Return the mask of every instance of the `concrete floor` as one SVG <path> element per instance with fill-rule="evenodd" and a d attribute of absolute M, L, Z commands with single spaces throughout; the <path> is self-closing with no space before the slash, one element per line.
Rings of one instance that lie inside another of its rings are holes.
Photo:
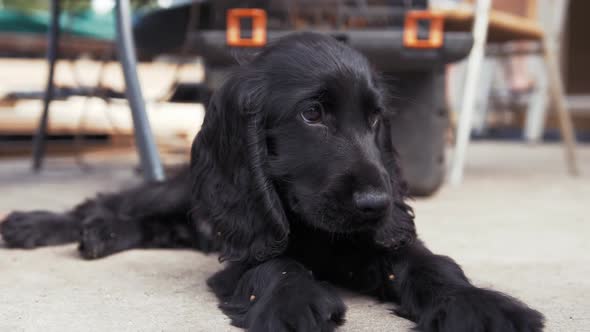
<path fill-rule="evenodd" d="M 420 235 L 434 251 L 452 256 L 461 264 L 476 284 L 505 291 L 523 300 L 547 316 L 547 331 L 590 331 L 590 202 L 590 146 L 579 147 L 582 177 L 572 178 L 566 175 L 560 147 L 555 145 L 530 147 L 518 144 L 475 143 L 470 148 L 465 183 L 459 187 L 444 187 L 435 197 L 414 201 Z M 0 249 L 0 331 L 235 331 L 216 307 L 216 302 L 204 283 L 205 278 L 220 267 L 215 257 L 189 251 L 135 250 L 96 261 L 83 261 L 77 257 L 74 245 L 28 251 Z M 44 174 L 32 177 L 26 160 L 3 160 L 0 164 L 0 214 L 15 209 L 45 208 L 63 209 L 98 190 L 113 190 L 132 181 L 132 160 L 103 155 L 90 157 L 94 170 L 89 173 L 82 172 L 69 160 L 50 160 Z M 345 294 L 345 300 L 349 308 L 346 325 L 340 331 L 407 331 L 412 325 L 407 321 L 387 313 L 390 306 L 357 295 Z"/>

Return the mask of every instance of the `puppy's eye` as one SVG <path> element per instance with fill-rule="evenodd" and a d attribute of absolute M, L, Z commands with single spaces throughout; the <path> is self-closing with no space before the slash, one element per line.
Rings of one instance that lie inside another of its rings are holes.
<path fill-rule="evenodd" d="M 368 121 L 369 125 L 371 128 L 375 128 L 378 123 L 380 119 L 380 112 L 376 111 L 369 116 Z"/>
<path fill-rule="evenodd" d="M 312 106 L 306 110 L 302 112 L 301 111 L 301 116 L 306 123 L 313 124 L 320 123 L 322 120 L 323 114 L 323 110 L 321 104 L 317 104 Z"/>

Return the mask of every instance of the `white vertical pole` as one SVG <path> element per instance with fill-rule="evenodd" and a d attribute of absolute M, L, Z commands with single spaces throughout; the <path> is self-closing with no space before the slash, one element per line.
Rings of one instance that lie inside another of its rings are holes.
<path fill-rule="evenodd" d="M 469 56 L 462 105 L 459 117 L 456 140 L 456 144 L 450 172 L 449 180 L 452 185 L 457 185 L 461 183 L 463 176 L 463 172 L 467 146 L 469 142 L 472 125 L 472 118 L 475 105 L 479 76 L 484 55 L 487 36 L 491 0 L 478 0 L 476 6 L 473 32 L 474 44 Z"/>

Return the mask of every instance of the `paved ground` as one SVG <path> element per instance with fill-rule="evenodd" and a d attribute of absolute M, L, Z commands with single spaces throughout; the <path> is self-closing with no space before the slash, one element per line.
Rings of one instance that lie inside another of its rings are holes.
<path fill-rule="evenodd" d="M 434 197 L 414 201 L 420 234 L 434 251 L 451 255 L 461 263 L 475 283 L 508 292 L 524 300 L 547 315 L 547 331 L 590 331 L 590 164 L 590 146 L 580 148 L 580 164 L 584 174 L 577 179 L 566 176 L 559 146 L 526 147 L 522 145 L 477 143 L 470 150 L 466 182 L 458 188 L 445 187 Z M 220 267 L 215 258 L 191 251 L 137 250 L 90 262 L 78 259 L 73 245 L 27 251 L 0 249 L 0 331 L 235 331 L 217 309 L 214 297 L 208 292 L 203 280 Z M 51 160 L 41 177 L 28 174 L 28 162 L 22 160 L 0 161 L 0 213 L 15 209 L 42 208 L 61 209 L 98 190 L 113 190 L 133 180 L 129 158 L 94 156 L 91 163 L 97 167 L 90 173 L 81 172 L 70 160 Z M 346 294 L 345 298 L 349 308 L 348 321 L 342 331 L 406 331 L 412 326 L 409 322 L 388 314 L 388 305 L 378 304 L 367 298 Z"/>

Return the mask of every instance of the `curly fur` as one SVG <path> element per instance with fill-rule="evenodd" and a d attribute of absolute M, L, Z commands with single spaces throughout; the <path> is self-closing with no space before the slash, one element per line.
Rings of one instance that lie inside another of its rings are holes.
<path fill-rule="evenodd" d="M 362 55 L 329 37 L 307 33 L 288 36 L 267 47 L 250 62 L 239 67 L 212 96 L 203 125 L 193 144 L 190 166 L 163 183 L 150 183 L 122 192 L 97 196 L 62 214 L 42 211 L 12 213 L 1 226 L 1 232 L 8 247 L 33 247 L 79 241 L 81 255 L 90 260 L 132 248 L 189 247 L 204 251 L 220 251 L 220 260 L 227 261 L 226 267 L 208 279 L 208 284 L 220 300 L 220 307 L 231 319 L 234 325 L 254 331 L 331 331 L 344 322 L 346 308 L 332 284 L 375 296 L 398 305 L 395 313 L 416 322 L 416 329 L 423 331 L 542 331 L 543 316 L 507 295 L 473 286 L 456 263 L 448 257 L 433 254 L 417 239 L 413 215 L 392 142 L 390 125 L 395 119 L 379 78 Z M 321 122 L 307 121 L 303 115 L 311 109 L 321 110 Z"/>

